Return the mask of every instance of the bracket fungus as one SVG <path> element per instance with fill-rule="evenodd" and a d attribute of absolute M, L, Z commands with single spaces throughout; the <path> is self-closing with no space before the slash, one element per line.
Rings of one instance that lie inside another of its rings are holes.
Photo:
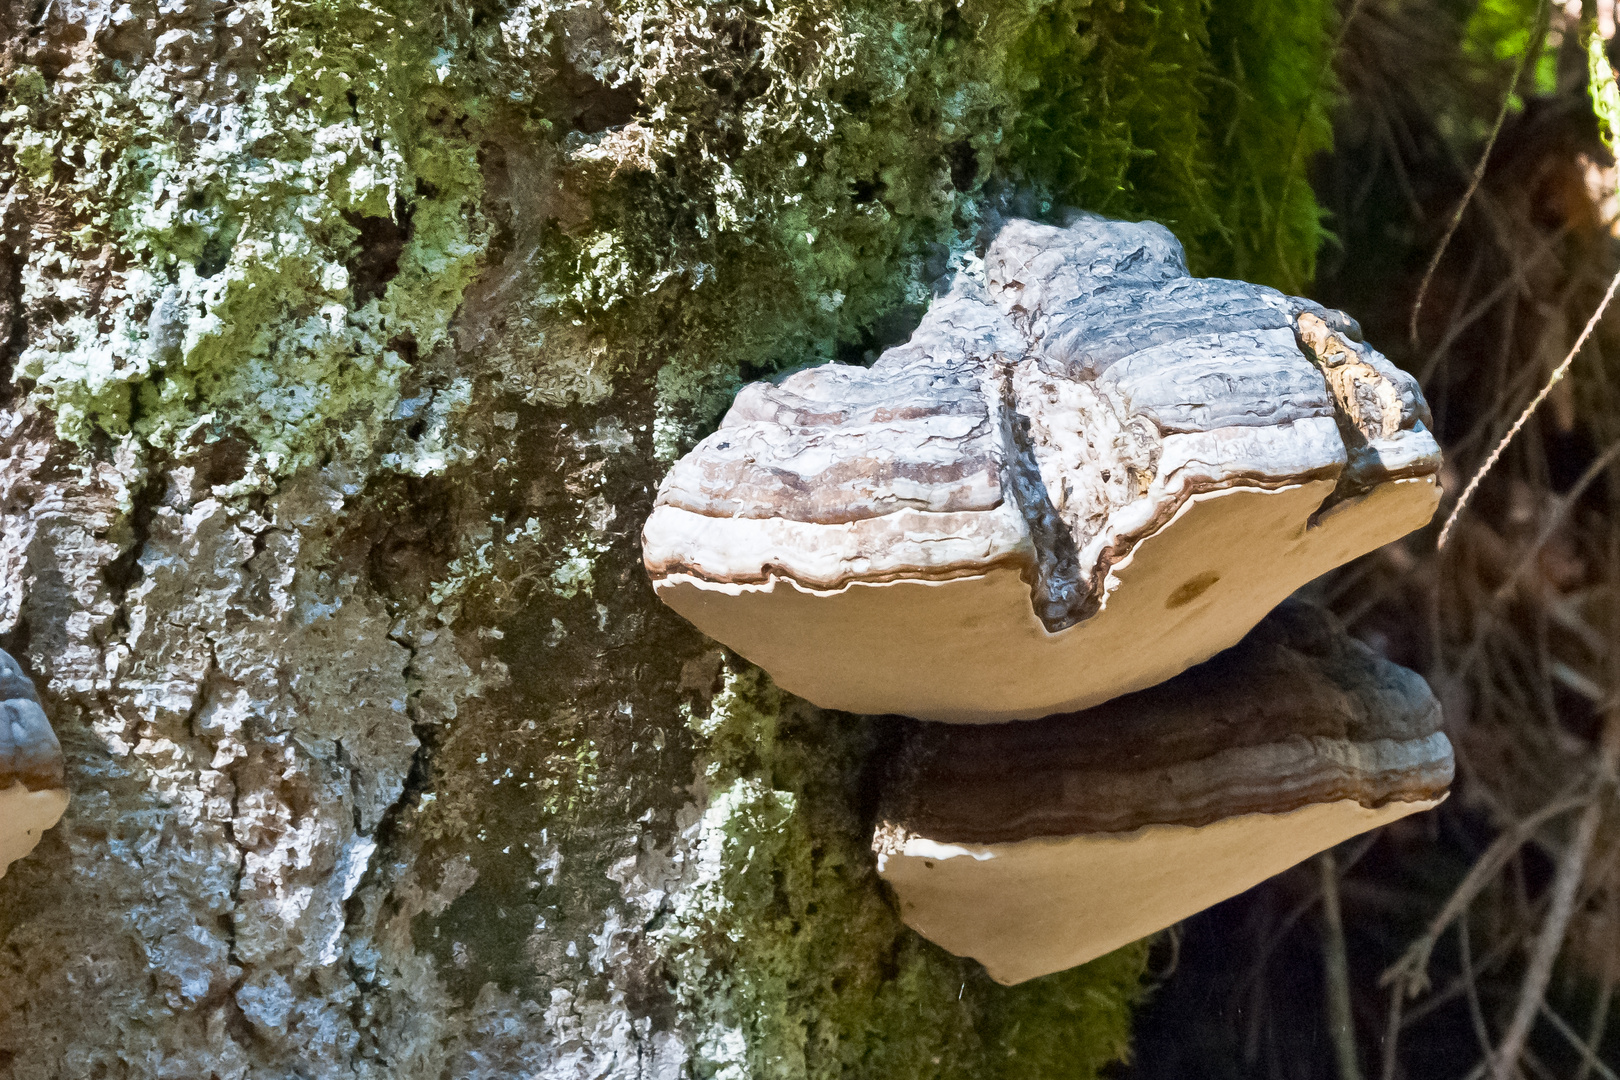
<path fill-rule="evenodd" d="M 1013 219 L 990 242 L 982 275 L 963 273 L 933 305 L 907 344 L 890 349 L 870 369 L 832 363 L 743 388 L 721 425 L 667 474 L 643 533 L 644 560 L 659 597 L 705 632 L 767 670 L 780 686 L 825 707 L 957 722 L 994 722 L 1078 710 L 1167 679 L 1234 643 L 1282 599 L 1316 575 L 1427 523 L 1436 506 L 1439 453 L 1416 382 L 1362 342 L 1348 317 L 1259 285 L 1189 276 L 1181 246 L 1163 226 L 1079 216 L 1066 228 Z"/>
<path fill-rule="evenodd" d="M 894 888 L 904 921 L 946 950 L 977 959 L 1001 983 L 1012 984 L 1077 965 L 1177 922 L 1353 835 L 1434 806 L 1445 797 L 1454 766 L 1437 703 L 1421 677 L 1378 656 L 1315 609 L 1289 601 L 1266 618 L 1235 647 L 1165 683 L 1081 712 L 1028 722 L 973 726 L 916 723 L 908 733 L 884 788 L 874 840 L 881 875 Z"/>
<path fill-rule="evenodd" d="M 62 749 L 49 723 L 32 682 L 8 653 L 0 650 L 0 878 L 11 864 L 31 852 L 45 831 L 58 823 L 68 804 Z"/>

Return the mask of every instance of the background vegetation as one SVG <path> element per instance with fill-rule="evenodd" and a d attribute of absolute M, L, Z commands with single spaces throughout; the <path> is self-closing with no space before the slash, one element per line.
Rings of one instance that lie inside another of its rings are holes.
<path fill-rule="evenodd" d="M 1436 552 L 1438 524 L 1319 582 L 1315 590 L 1365 640 L 1426 675 L 1441 697 L 1460 766 L 1454 797 L 1437 811 L 1339 850 L 1335 889 L 1325 889 L 1321 865 L 1305 865 L 1191 922 L 1155 953 L 1155 963 L 1169 968 L 1137 1033 L 1140 1077 L 1612 1077 L 1620 1056 L 1613 997 L 1620 972 L 1620 807 L 1614 799 L 1620 677 L 1620 396 L 1620 323 L 1612 308 L 1462 515 L 1443 552 Z M 1334 115 L 1335 149 L 1315 162 L 1312 178 L 1330 230 L 1311 295 L 1354 313 L 1373 342 L 1422 379 L 1448 459 L 1442 514 L 1571 349 L 1618 266 L 1614 162 L 1592 113 L 1582 18 L 1613 38 L 1613 7 L 1420 0 L 1362 0 L 1346 5 L 1334 67 L 1342 94 Z M 1330 901 L 1343 908 L 1354 1031 L 1334 1030 L 1324 994 Z M 1345 1044 L 1358 1073 L 1345 1072 Z"/>

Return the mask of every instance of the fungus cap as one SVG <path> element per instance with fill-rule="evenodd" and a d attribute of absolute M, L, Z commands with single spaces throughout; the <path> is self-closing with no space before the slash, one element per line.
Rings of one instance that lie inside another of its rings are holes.
<path fill-rule="evenodd" d="M 1065 229 L 1016 219 L 1003 226 L 986 252 L 983 275 L 963 273 L 933 305 L 907 344 L 887 351 L 871 369 L 832 363 L 743 388 L 719 428 L 671 468 L 643 532 L 644 561 L 659 597 L 705 632 L 769 671 L 779 685 L 824 707 L 961 722 L 995 722 L 1079 709 L 1164 680 L 1235 642 L 1280 600 L 1317 575 L 1427 523 L 1437 503 L 1438 450 L 1416 382 L 1362 342 L 1348 317 L 1256 284 L 1189 276 L 1180 246 L 1163 226 L 1080 217 Z"/>
<path fill-rule="evenodd" d="M 0 650 L 0 878 L 11 863 L 33 851 L 44 831 L 56 824 L 68 805 L 61 748 L 44 712 L 32 682 L 9 654 Z"/>
<path fill-rule="evenodd" d="M 1445 797 L 1454 766 L 1437 703 L 1421 677 L 1378 656 L 1316 610 L 1289 601 L 1263 620 L 1241 643 L 1170 681 L 1083 712 L 1027 722 L 973 727 L 927 723 L 912 724 L 883 790 L 874 843 L 880 874 L 894 888 L 903 921 L 948 951 L 980 960 L 993 978 L 1008 985 L 1074 966 L 1173 924 L 1353 835 L 1435 805 Z"/>

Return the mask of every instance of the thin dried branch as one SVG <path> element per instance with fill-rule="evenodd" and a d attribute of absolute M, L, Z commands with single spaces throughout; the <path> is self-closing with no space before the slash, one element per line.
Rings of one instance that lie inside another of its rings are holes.
<path fill-rule="evenodd" d="M 1543 1000 L 1540 1012 L 1582 1058 L 1582 1075 L 1586 1075 L 1595 1070 L 1604 1080 L 1620 1080 L 1620 1076 L 1600 1059 L 1594 1051 L 1590 1040 L 1584 1040 Z"/>
<path fill-rule="evenodd" d="M 1483 478 L 1490 472 L 1513 439 L 1568 371 L 1576 357 L 1597 325 L 1620 284 L 1620 271 L 1611 279 L 1602 299 L 1575 343 L 1536 396 L 1526 407 L 1467 485 L 1441 530 L 1437 548 L 1443 551 L 1458 518 L 1471 500 Z"/>
<path fill-rule="evenodd" d="M 1472 951 L 1468 920 L 1464 918 L 1458 920 L 1458 936 L 1461 965 L 1461 978 L 1466 996 L 1471 1024 L 1482 1053 L 1481 1063 L 1489 1067 L 1494 1057 L 1491 1035 L 1484 1016 L 1475 975 L 1476 970 L 1472 962 Z"/>
<path fill-rule="evenodd" d="M 1476 862 L 1431 923 L 1427 932 L 1410 946 L 1400 959 L 1383 973 L 1379 984 L 1391 986 L 1412 998 L 1429 987 L 1428 966 L 1433 949 L 1449 925 L 1463 914 L 1476 896 L 1493 880 L 1513 856 L 1541 826 L 1562 815 L 1580 807 L 1596 805 L 1592 794 L 1584 793 L 1576 795 L 1565 795 L 1520 821 L 1499 836 Z"/>
<path fill-rule="evenodd" d="M 1265 936 L 1264 941 L 1244 981 L 1237 986 L 1233 996 L 1240 998 L 1264 981 L 1263 976 L 1271 958 L 1302 917 L 1318 904 L 1323 896 L 1319 882 L 1278 922 L 1276 929 Z M 1340 863 L 1340 877 L 1357 864 L 1377 841 L 1379 835 L 1375 832 L 1356 838 L 1354 842 L 1346 845 L 1348 852 Z"/>
<path fill-rule="evenodd" d="M 1429 995 L 1411 1009 L 1402 1008 L 1400 1022 L 1403 1030 L 1411 1027 L 1458 998 L 1477 991 L 1477 978 L 1487 973 L 1512 951 L 1520 946 L 1525 935 L 1516 931 L 1498 936 L 1477 961 L 1472 959 L 1469 943 L 1465 940 L 1468 935 L 1466 919 L 1459 919 L 1457 923 L 1459 939 L 1459 950 L 1462 955 L 1459 972 L 1446 987 Z"/>
<path fill-rule="evenodd" d="M 1493 606 L 1505 599 L 1519 582 L 1541 550 L 1563 525 L 1568 515 L 1589 486 L 1620 457 L 1620 440 L 1611 445 L 1591 463 L 1571 488 L 1556 500 L 1539 534 L 1522 556 L 1509 577 L 1497 591 L 1492 601 Z"/>
<path fill-rule="evenodd" d="M 1584 1045 L 1595 1053 L 1595 1049 L 1599 1046 L 1607 1027 L 1609 1011 L 1614 996 L 1615 984 L 1612 979 L 1606 979 L 1595 1002 Z M 1573 1080 L 1588 1080 L 1593 1069 L 1593 1062 L 1591 1056 L 1585 1056 Z"/>
<path fill-rule="evenodd" d="M 1427 389 L 1435 371 L 1449 350 L 1463 333 L 1481 318 L 1493 311 L 1516 285 L 1522 285 L 1522 277 L 1516 273 L 1505 276 L 1482 298 L 1448 323 L 1446 330 L 1439 343 L 1434 349 L 1419 376 L 1420 383 Z M 1550 236 L 1537 239 L 1536 248 L 1524 263 L 1524 273 L 1538 268 L 1544 259 L 1559 254 L 1559 244 L 1568 233 L 1566 225 Z M 1467 282 L 1471 283 L 1474 271 L 1471 269 Z"/>
<path fill-rule="evenodd" d="M 1602 819 L 1602 802 L 1594 798 L 1583 812 L 1573 836 L 1558 864 L 1551 890 L 1551 903 L 1532 951 L 1515 1012 L 1499 1047 L 1491 1075 L 1494 1080 L 1512 1080 L 1525 1051 L 1529 1036 L 1537 1015 L 1543 1005 L 1546 988 L 1574 911 L 1576 895 L 1584 876 L 1585 866 Z"/>

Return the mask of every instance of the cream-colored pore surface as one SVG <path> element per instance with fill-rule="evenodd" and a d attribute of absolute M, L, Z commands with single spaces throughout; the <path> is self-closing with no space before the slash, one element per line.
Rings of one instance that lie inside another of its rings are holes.
<path fill-rule="evenodd" d="M 1245 814 L 1203 826 L 1151 825 L 1129 833 L 1034 839 L 999 845 L 951 845 L 912 837 L 900 853 L 879 856 L 879 873 L 894 887 L 905 923 L 948 951 L 979 960 L 994 980 L 1009 985 L 1078 965 L 1182 920 L 1352 836 L 1438 804 L 1439 800 L 1393 803 L 1371 810 L 1352 800 L 1313 804 L 1284 814 Z"/>
<path fill-rule="evenodd" d="M 857 583 L 830 594 L 806 591 L 783 579 L 764 586 L 719 586 L 680 574 L 655 582 L 660 598 L 704 631 L 768 671 L 779 685 L 824 707 L 871 714 L 894 713 L 947 722 L 999 722 L 1077 710 L 1163 681 L 1236 642 L 1282 599 L 1321 573 L 1421 526 L 1431 518 L 1439 495 L 1431 478 L 1384 484 L 1361 498 L 1342 504 L 1313 528 L 1305 524 L 1334 486 L 1323 480 L 1272 491 L 1241 488 L 1199 495 L 1114 569 L 1119 580 L 1101 612 L 1072 628 L 1050 635 L 1032 611 L 1029 586 L 1013 567 L 942 582 Z"/>
<path fill-rule="evenodd" d="M 60 788 L 32 792 L 22 783 L 16 783 L 0 792 L 0 878 L 4 875 L 10 864 L 30 853 L 38 843 L 44 831 L 54 826 L 60 819 L 68 804 L 68 793 Z"/>

